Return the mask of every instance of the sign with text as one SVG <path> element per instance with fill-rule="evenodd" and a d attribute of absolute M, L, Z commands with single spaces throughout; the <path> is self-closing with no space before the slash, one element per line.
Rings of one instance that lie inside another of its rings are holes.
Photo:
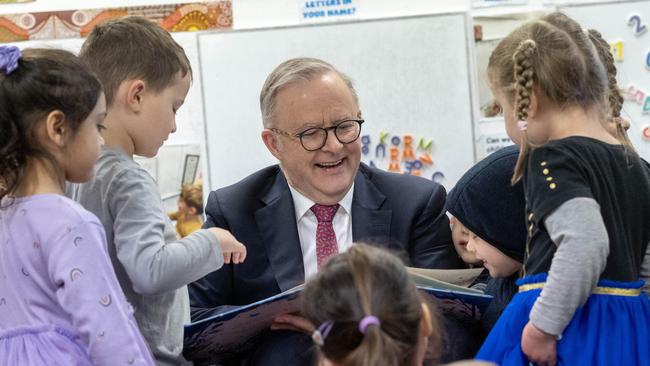
<path fill-rule="evenodd" d="M 489 118 L 482 118 L 479 122 L 479 128 L 477 141 L 478 143 L 477 159 L 480 160 L 503 147 L 513 145 L 513 142 L 506 133 L 505 124 L 503 117 L 493 117 Z"/>
<path fill-rule="evenodd" d="M 359 0 L 304 0 L 299 1 L 300 11 L 300 20 L 304 23 L 318 23 L 354 19 L 358 18 L 359 8 Z"/>

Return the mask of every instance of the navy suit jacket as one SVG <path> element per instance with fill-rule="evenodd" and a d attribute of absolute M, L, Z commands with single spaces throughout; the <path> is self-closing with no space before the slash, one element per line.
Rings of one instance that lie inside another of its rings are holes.
<path fill-rule="evenodd" d="M 205 210 L 207 218 L 204 227 L 220 227 L 231 231 L 233 235 L 247 247 L 247 257 L 244 263 L 236 265 L 225 265 L 220 269 L 189 285 L 193 321 L 208 316 L 215 307 L 222 305 L 241 305 L 251 303 L 287 290 L 304 282 L 303 256 L 299 239 L 293 201 L 286 179 L 279 166 L 275 165 L 262 169 L 233 185 L 211 192 Z M 361 164 L 355 179 L 352 206 L 352 233 L 354 242 L 363 241 L 400 252 L 411 266 L 426 268 L 464 268 L 453 247 L 448 219 L 444 211 L 446 192 L 441 185 L 420 177 L 390 173 Z"/>

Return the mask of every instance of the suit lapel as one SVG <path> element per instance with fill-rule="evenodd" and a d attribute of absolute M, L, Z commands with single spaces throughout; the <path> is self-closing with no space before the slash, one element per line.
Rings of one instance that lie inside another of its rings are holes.
<path fill-rule="evenodd" d="M 385 195 L 379 191 L 369 178 L 372 173 L 366 166 L 362 164 L 359 169 L 355 181 L 352 209 L 353 241 L 364 240 L 369 240 L 375 242 L 388 242 L 390 237 L 390 230 L 392 210 L 388 208 L 381 208 L 386 199 Z"/>
<path fill-rule="evenodd" d="M 265 206 L 255 212 L 255 217 L 260 233 L 265 245 L 267 254 L 273 274 L 281 291 L 285 291 L 304 282 L 304 269 L 302 253 L 298 234 L 293 201 L 288 185 L 282 171 L 278 168 L 278 173 L 270 189 L 260 197 Z"/>

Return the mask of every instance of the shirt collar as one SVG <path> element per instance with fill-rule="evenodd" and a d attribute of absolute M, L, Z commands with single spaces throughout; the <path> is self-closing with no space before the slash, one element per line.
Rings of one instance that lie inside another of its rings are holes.
<path fill-rule="evenodd" d="M 296 222 L 300 221 L 304 216 L 306 214 L 310 212 L 310 208 L 316 203 L 303 195 L 295 189 L 289 184 L 289 189 L 290 189 L 293 200 L 295 210 Z M 354 188 L 354 181 L 352 185 L 344 197 L 338 202 L 341 208 L 344 209 L 347 214 L 351 216 L 351 210 Z"/>

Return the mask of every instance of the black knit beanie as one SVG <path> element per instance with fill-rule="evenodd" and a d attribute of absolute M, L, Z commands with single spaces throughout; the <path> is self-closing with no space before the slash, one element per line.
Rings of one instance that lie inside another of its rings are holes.
<path fill-rule="evenodd" d="M 521 180 L 513 187 L 510 182 L 518 156 L 519 150 L 517 146 L 507 146 L 491 154 L 468 170 L 449 193 L 446 202 L 446 209 L 466 227 L 476 235 L 516 261 L 523 262 L 526 240 L 525 199 Z"/>

